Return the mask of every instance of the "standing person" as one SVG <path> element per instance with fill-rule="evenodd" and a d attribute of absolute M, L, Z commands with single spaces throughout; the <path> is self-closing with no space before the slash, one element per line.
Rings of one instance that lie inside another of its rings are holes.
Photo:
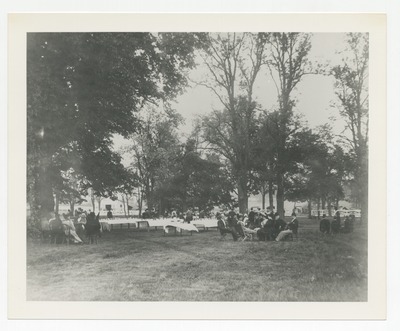
<path fill-rule="evenodd" d="M 320 222 L 320 231 L 325 234 L 329 234 L 331 230 L 331 226 L 330 221 L 326 218 L 326 214 L 323 214 L 323 216 Z"/>
<path fill-rule="evenodd" d="M 113 217 L 113 214 L 111 210 L 112 209 L 108 210 L 107 214 L 107 218 L 110 219 L 114 218 Z"/>
<path fill-rule="evenodd" d="M 186 219 L 185 219 L 187 223 L 190 223 L 193 219 L 193 213 L 191 209 L 189 208 L 186 213 Z"/>
<path fill-rule="evenodd" d="M 341 218 L 340 213 L 337 207 L 335 207 L 335 211 L 334 220 L 338 223 L 339 229 L 341 225 Z"/>
<path fill-rule="evenodd" d="M 249 213 L 248 218 L 248 227 L 252 229 L 256 228 L 255 227 L 255 216 L 256 214 L 253 207 L 252 207 Z"/>

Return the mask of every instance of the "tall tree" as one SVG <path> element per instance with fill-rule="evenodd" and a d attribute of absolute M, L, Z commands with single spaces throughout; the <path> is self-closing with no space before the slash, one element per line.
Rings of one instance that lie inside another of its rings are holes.
<path fill-rule="evenodd" d="M 279 214 L 284 215 L 284 176 L 287 171 L 286 166 L 286 160 L 288 157 L 288 152 L 286 146 L 290 137 L 294 132 L 292 128 L 293 116 L 293 109 L 295 105 L 295 100 L 293 93 L 296 87 L 305 75 L 310 72 L 310 65 L 307 56 L 311 48 L 310 35 L 302 33 L 272 33 L 266 37 L 270 52 L 270 56 L 267 64 L 278 93 L 278 107 L 279 111 L 276 125 L 275 136 L 277 156 L 276 160 L 277 210 Z"/>
<path fill-rule="evenodd" d="M 27 37 L 27 110 L 28 118 L 27 139 L 28 165 L 28 198 L 34 215 L 45 218 L 54 207 L 53 193 L 59 182 L 63 171 L 67 170 L 66 163 L 57 161 L 57 153 L 72 149 L 68 162 L 72 162 L 75 171 L 83 175 L 97 192 L 108 192 L 116 187 L 118 179 L 111 174 L 124 172 L 118 157 L 111 147 L 113 134 L 117 133 L 126 136 L 136 130 L 138 122 L 135 114 L 147 103 L 170 99 L 181 91 L 182 86 L 186 81 L 185 68 L 194 67 L 193 50 L 200 38 L 198 34 L 190 34 L 114 33 L 30 33 Z"/>
<path fill-rule="evenodd" d="M 146 200 L 148 208 L 159 208 L 161 203 L 160 196 L 157 191 L 161 189 L 172 176 L 181 145 L 178 138 L 178 133 L 177 129 L 182 120 L 181 116 L 169 109 L 167 112 L 154 108 L 149 108 L 142 113 L 140 129 L 131 138 L 132 145 L 127 149 L 133 158 L 133 162 L 132 166 L 137 170 L 138 179 L 143 197 Z"/>
<path fill-rule="evenodd" d="M 332 74 L 335 79 L 335 88 L 336 94 L 339 100 L 338 106 L 341 115 L 346 121 L 347 129 L 350 133 L 350 138 L 344 136 L 343 138 L 347 141 L 354 156 L 354 178 L 358 199 L 360 203 L 362 220 L 368 221 L 368 134 L 369 128 L 368 103 L 369 41 L 369 37 L 367 33 L 349 33 L 347 36 L 347 43 L 348 47 L 343 54 L 342 64 L 332 68 Z"/>
<path fill-rule="evenodd" d="M 209 34 L 207 40 L 204 44 L 204 51 L 201 55 L 210 75 L 208 82 L 199 83 L 212 90 L 223 107 L 223 111 L 215 111 L 213 115 L 205 118 L 204 123 L 205 132 L 204 137 L 213 149 L 226 158 L 230 164 L 232 175 L 236 180 L 239 205 L 240 212 L 246 212 L 248 207 L 249 182 L 251 141 L 251 134 L 255 110 L 255 103 L 253 99 L 253 90 L 254 84 L 264 60 L 264 48 L 266 40 L 265 35 L 246 33 L 229 33 L 225 34 Z"/>
<path fill-rule="evenodd" d="M 198 208 L 201 210 L 211 210 L 214 206 L 223 205 L 228 205 L 232 203 L 232 194 L 233 186 L 225 169 L 218 156 L 214 154 L 201 155 L 200 151 L 197 148 L 195 140 L 188 139 L 177 161 L 175 173 L 166 189 L 162 194 L 167 197 L 166 199 L 169 203 L 169 207 L 173 207 L 185 211 L 188 207 L 193 208 Z"/>

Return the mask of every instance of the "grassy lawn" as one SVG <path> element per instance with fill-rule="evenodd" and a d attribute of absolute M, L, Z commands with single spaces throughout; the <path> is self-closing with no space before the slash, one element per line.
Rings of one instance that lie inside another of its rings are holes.
<path fill-rule="evenodd" d="M 129 229 L 115 229 L 110 233 L 105 233 L 97 245 L 53 245 L 28 242 L 27 257 L 27 300 L 97 301 L 367 301 L 367 228 L 356 225 L 354 233 L 325 236 L 318 232 L 318 221 L 300 219 L 299 237 L 292 242 L 261 242 L 257 241 L 235 242 L 230 237 L 222 242 L 216 229 L 199 233 L 163 236 L 163 230 L 146 232 Z"/>

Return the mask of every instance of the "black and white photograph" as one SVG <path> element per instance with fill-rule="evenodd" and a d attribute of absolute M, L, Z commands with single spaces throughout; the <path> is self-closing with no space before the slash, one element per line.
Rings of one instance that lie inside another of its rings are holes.
<path fill-rule="evenodd" d="M 371 99 L 375 100 L 373 112 L 385 114 L 385 104 L 377 105 L 370 77 L 372 52 L 370 31 L 357 29 L 337 32 L 293 30 L 245 30 L 241 27 L 227 31 L 195 31 L 138 30 L 28 31 L 25 35 L 26 55 L 25 88 L 26 132 L 26 201 L 18 201 L 26 207 L 25 299 L 27 303 L 49 302 L 198 303 L 368 303 L 371 298 L 370 258 L 371 236 L 371 171 L 377 172 L 370 155 L 370 127 L 376 126 L 370 113 Z"/>

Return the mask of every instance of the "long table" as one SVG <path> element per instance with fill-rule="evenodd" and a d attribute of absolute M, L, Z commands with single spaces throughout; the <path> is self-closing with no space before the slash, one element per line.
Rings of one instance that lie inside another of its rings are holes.
<path fill-rule="evenodd" d="M 110 225 L 135 224 L 137 228 L 143 222 L 148 222 L 149 227 L 163 227 L 164 231 L 168 232 L 168 227 L 173 227 L 184 230 L 190 231 L 194 231 L 199 232 L 196 225 L 201 225 L 206 228 L 217 227 L 217 219 L 196 219 L 189 223 L 184 223 L 180 220 L 176 218 L 147 219 L 127 218 L 114 218 L 112 219 L 101 219 L 99 223 L 105 223 L 110 230 Z"/>

